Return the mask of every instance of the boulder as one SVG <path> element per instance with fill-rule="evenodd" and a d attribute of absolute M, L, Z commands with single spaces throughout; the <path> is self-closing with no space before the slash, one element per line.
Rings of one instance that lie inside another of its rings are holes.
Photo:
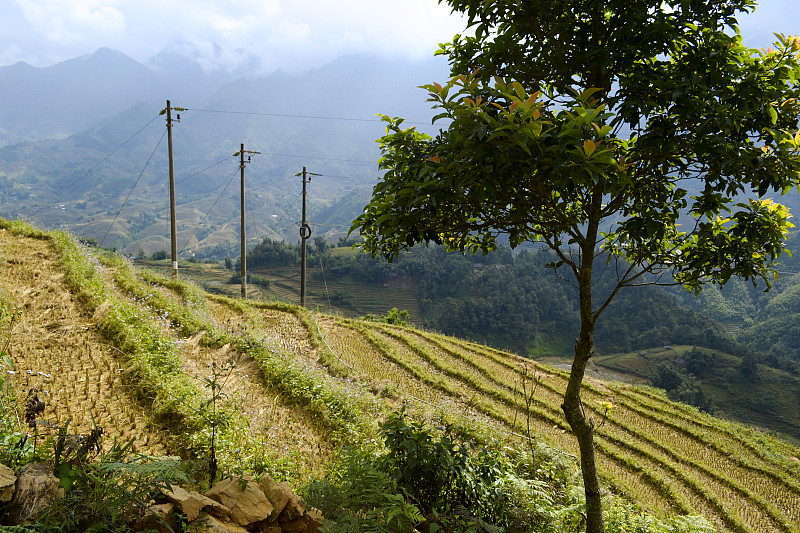
<path fill-rule="evenodd" d="M 15 486 L 17 478 L 14 474 L 14 471 L 10 468 L 4 465 L 0 464 L 0 502 L 9 502 L 12 498 L 15 490 Z"/>
<path fill-rule="evenodd" d="M 287 505 L 293 493 L 288 484 L 284 482 L 280 483 L 276 483 L 269 475 L 265 473 L 259 478 L 259 487 L 273 506 L 273 510 L 268 518 L 267 522 L 274 522 Z"/>
<path fill-rule="evenodd" d="M 258 484 L 250 476 L 245 476 L 225 479 L 216 484 L 204 494 L 208 497 L 220 503 L 229 509 L 231 521 L 241 526 L 246 526 L 266 519 L 273 513 L 273 507 Z"/>
<path fill-rule="evenodd" d="M 51 468 L 47 465 L 39 463 L 31 463 L 21 467 L 17 473 L 16 489 L 7 507 L 8 518 L 11 524 L 21 524 L 32 520 L 36 515 L 52 506 L 56 501 L 64 496 L 64 490 L 59 484 L 59 480 L 52 473 Z"/>
<path fill-rule="evenodd" d="M 266 526 L 262 526 L 254 531 L 257 533 L 283 533 L 282 528 L 278 525 L 264 525 Z"/>
<path fill-rule="evenodd" d="M 192 525 L 192 531 L 195 531 L 205 533 L 247 533 L 249 531 L 238 525 L 227 522 L 221 521 L 214 517 L 209 515 L 204 515 L 203 517 L 195 521 Z"/>
<path fill-rule="evenodd" d="M 189 522 L 195 521 L 202 510 L 206 508 L 218 515 L 223 517 L 228 515 L 230 511 L 227 507 L 195 491 L 189 491 L 178 486 L 173 485 L 171 490 L 161 490 L 170 502 L 174 503 L 185 516 Z"/>
<path fill-rule="evenodd" d="M 311 515 L 307 514 L 304 515 L 289 521 L 281 522 L 280 524 L 282 533 L 319 533 L 322 525 L 320 521 L 316 521 Z"/>
<path fill-rule="evenodd" d="M 290 493 L 288 501 L 282 512 L 280 514 L 278 518 L 279 522 L 283 523 L 295 520 L 305 515 L 307 506 L 305 502 L 300 497 L 293 493 Z"/>
<path fill-rule="evenodd" d="M 144 516 L 135 523 L 134 531 L 155 531 L 159 533 L 174 533 L 177 527 L 177 525 L 173 511 L 176 505 L 172 503 L 166 503 L 162 504 L 155 504 L 148 507 L 144 512 Z"/>

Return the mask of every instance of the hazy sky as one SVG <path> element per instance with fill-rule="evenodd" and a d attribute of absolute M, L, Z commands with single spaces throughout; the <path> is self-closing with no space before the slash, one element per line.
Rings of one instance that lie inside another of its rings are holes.
<path fill-rule="evenodd" d="M 435 0 L 0 0 L 0 66 L 25 61 L 36 66 L 45 66 L 94 51 L 103 46 L 117 49 L 141 62 L 174 43 L 184 43 L 205 57 L 210 64 L 236 62 L 236 49 L 243 48 L 259 56 L 266 72 L 281 68 L 296 70 L 320 65 L 342 54 L 365 53 L 423 58 L 431 56 L 438 43 L 450 40 L 453 34 L 463 30 L 465 24 Z M 800 33 L 800 0 L 763 0 L 755 14 L 739 18 L 746 45 L 765 46 L 772 41 L 772 32 Z M 221 47 L 215 51 L 212 43 Z"/>

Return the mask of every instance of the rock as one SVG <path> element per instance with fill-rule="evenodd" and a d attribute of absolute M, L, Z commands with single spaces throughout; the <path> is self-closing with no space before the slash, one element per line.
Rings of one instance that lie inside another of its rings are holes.
<path fill-rule="evenodd" d="M 232 522 L 241 526 L 246 526 L 266 519 L 273 513 L 273 507 L 258 484 L 249 476 L 227 478 L 216 484 L 204 494 L 208 497 L 229 508 Z"/>
<path fill-rule="evenodd" d="M 273 525 L 271 526 L 263 526 L 255 530 L 256 533 L 283 533 L 281 527 L 277 525 Z"/>
<path fill-rule="evenodd" d="M 209 515 L 204 515 L 203 517 L 195 521 L 192 525 L 192 531 L 207 533 L 247 533 L 249 531 L 238 525 L 227 522 L 223 522 Z"/>
<path fill-rule="evenodd" d="M 310 508 L 312 509 L 307 510 L 305 517 L 309 520 L 308 533 L 318 533 L 322 528 L 324 519 L 323 515 L 321 511 L 315 508 Z"/>
<path fill-rule="evenodd" d="M 53 475 L 50 467 L 40 463 L 31 463 L 20 468 L 17 474 L 16 489 L 7 507 L 8 518 L 11 524 L 21 524 L 32 520 L 36 515 L 52 506 L 56 501 L 64 496 L 64 490 L 59 484 L 59 480 Z"/>
<path fill-rule="evenodd" d="M 177 525 L 173 511 L 176 504 L 170 503 L 152 505 L 145 510 L 143 517 L 136 522 L 134 529 L 136 531 L 156 531 L 159 533 L 174 533 Z"/>
<path fill-rule="evenodd" d="M 272 522 L 276 520 L 288 503 L 290 498 L 293 493 L 288 484 L 284 482 L 280 483 L 276 483 L 269 475 L 264 473 L 259 480 L 259 486 L 273 507 L 273 511 L 268 518 L 267 522 Z"/>
<path fill-rule="evenodd" d="M 17 478 L 14 474 L 14 471 L 5 465 L 0 464 L 0 502 L 8 502 L 12 499 L 15 489 L 15 485 Z"/>
<path fill-rule="evenodd" d="M 188 491 L 178 486 L 173 485 L 171 491 L 161 490 L 167 499 L 178 506 L 179 510 L 184 514 L 189 522 L 194 521 L 203 509 L 207 508 L 216 514 L 222 516 L 227 516 L 230 512 L 228 508 L 218 502 L 207 497 L 195 491 Z"/>
<path fill-rule="evenodd" d="M 322 524 L 313 519 L 308 513 L 290 521 L 282 522 L 280 524 L 282 533 L 319 533 Z"/>
<path fill-rule="evenodd" d="M 288 502 L 279 516 L 278 519 L 281 523 L 295 520 L 305 515 L 306 509 L 306 504 L 300 497 L 293 493 L 290 493 Z"/>

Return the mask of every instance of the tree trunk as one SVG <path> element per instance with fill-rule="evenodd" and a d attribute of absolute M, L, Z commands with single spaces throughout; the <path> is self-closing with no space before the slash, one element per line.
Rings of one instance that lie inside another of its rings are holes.
<path fill-rule="evenodd" d="M 581 262 L 577 277 L 579 292 L 579 307 L 581 322 L 581 330 L 575 346 L 575 355 L 562 407 L 566 418 L 579 444 L 582 475 L 584 484 L 587 509 L 586 516 L 587 520 L 586 533 L 605 533 L 602 505 L 601 488 L 596 466 L 593 440 L 594 428 L 594 421 L 587 417 L 582 405 L 580 394 L 585 371 L 593 350 L 593 335 L 596 318 L 592 309 L 592 271 L 595 252 L 594 247 L 597 225 L 590 222 L 587 229 L 588 237 L 582 247 Z"/>
<path fill-rule="evenodd" d="M 605 532 L 601 495 L 601 488 L 596 466 L 593 439 L 594 421 L 586 417 L 580 398 L 580 391 L 587 363 L 590 357 L 593 344 L 592 338 L 594 323 L 589 324 L 582 324 L 581 333 L 575 348 L 575 356 L 562 406 L 566 418 L 575 435 L 579 445 L 581 467 L 584 484 L 587 509 L 587 517 L 586 533 L 601 533 Z"/>

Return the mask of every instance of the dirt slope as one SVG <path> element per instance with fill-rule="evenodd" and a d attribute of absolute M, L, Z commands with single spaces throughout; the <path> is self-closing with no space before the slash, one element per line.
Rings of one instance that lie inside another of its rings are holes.
<path fill-rule="evenodd" d="M 121 370 L 115 356 L 115 348 L 105 341 L 95 329 L 93 318 L 84 314 L 79 304 L 63 283 L 64 275 L 56 263 L 57 258 L 48 241 L 11 235 L 7 230 L 0 229 L 0 301 L 22 312 L 12 331 L 9 349 L 15 368 L 12 380 L 17 397 L 23 401 L 30 390 L 35 389 L 47 407 L 41 418 L 52 424 L 61 425 L 70 420 L 70 432 L 86 433 L 92 429 L 94 423 L 104 428 L 105 432 L 123 440 L 135 439 L 135 448 L 143 452 L 162 454 L 166 451 L 163 435 L 148 426 L 143 413 L 129 398 L 122 383 Z M 43 426 L 42 432 L 53 431 Z"/>

